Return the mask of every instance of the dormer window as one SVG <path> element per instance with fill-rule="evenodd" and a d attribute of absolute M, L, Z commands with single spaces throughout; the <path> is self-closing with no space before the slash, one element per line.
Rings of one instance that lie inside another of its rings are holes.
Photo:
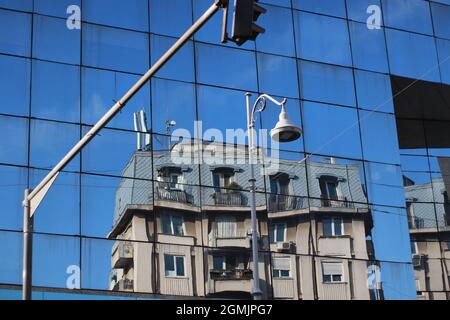
<path fill-rule="evenodd" d="M 158 178 L 159 186 L 167 190 L 175 190 L 182 189 L 181 185 L 180 185 L 182 181 L 182 172 L 180 168 L 172 167 L 166 167 L 159 170 L 158 174 Z"/>
<path fill-rule="evenodd" d="M 288 195 L 290 194 L 290 179 L 288 175 L 284 173 L 280 173 L 270 176 L 270 188 L 271 194 L 275 194 Z"/>
<path fill-rule="evenodd" d="M 338 198 L 338 181 L 335 177 L 324 176 L 319 179 L 320 189 L 321 190 L 322 198 L 333 200 L 337 200 Z"/>
<path fill-rule="evenodd" d="M 213 183 L 214 189 L 216 193 L 222 193 L 227 192 L 226 188 L 229 188 L 232 183 L 233 181 L 234 183 L 234 170 L 232 169 L 225 168 L 221 168 L 219 169 L 215 169 L 212 174 L 213 176 Z"/>

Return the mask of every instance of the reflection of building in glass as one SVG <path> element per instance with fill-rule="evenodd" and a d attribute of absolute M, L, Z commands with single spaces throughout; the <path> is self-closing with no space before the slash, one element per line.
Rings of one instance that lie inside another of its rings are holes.
<path fill-rule="evenodd" d="M 108 238 L 118 239 L 112 250 L 111 290 L 160 293 L 166 295 L 221 297 L 250 297 L 253 265 L 251 259 L 249 192 L 245 192 L 249 176 L 248 164 L 241 164 L 247 153 L 243 147 L 225 146 L 213 143 L 203 145 L 204 164 L 221 154 L 233 154 L 233 164 L 190 165 L 173 163 L 173 156 L 183 154 L 183 159 L 192 158 L 194 147 L 188 143 L 174 145 L 171 151 L 136 151 L 123 172 L 123 180 L 117 191 L 114 224 Z M 256 164 L 256 172 L 264 172 L 257 182 L 258 190 L 264 190 L 264 183 L 271 192 L 256 194 L 260 248 L 260 278 L 265 297 L 283 299 L 371 299 L 374 295 L 367 285 L 368 261 L 374 257 L 370 235 L 372 220 L 365 193 L 365 189 L 361 182 L 359 164 L 337 164 L 333 158 L 329 163 L 280 159 L 275 170 L 271 158 L 265 158 L 266 167 Z M 195 183 L 199 178 L 205 187 L 199 188 Z M 306 197 L 308 183 L 310 191 L 311 198 Z M 154 183 L 152 183 L 152 156 Z"/>
<path fill-rule="evenodd" d="M 446 299 L 450 282 L 450 270 L 449 266 L 450 258 L 450 204 L 448 196 L 449 192 L 448 173 L 445 169 L 449 163 L 449 158 L 440 158 L 439 162 L 441 166 L 441 173 L 443 177 L 435 178 L 429 183 L 415 184 L 413 180 L 405 177 L 405 190 L 407 205 L 409 229 L 410 227 L 412 259 L 416 278 L 416 286 L 419 299 Z"/>

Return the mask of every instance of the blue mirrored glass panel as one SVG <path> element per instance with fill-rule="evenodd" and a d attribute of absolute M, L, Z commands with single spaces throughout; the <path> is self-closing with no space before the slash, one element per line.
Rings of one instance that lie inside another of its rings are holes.
<path fill-rule="evenodd" d="M 114 271 L 120 270 L 112 268 L 112 253 L 119 246 L 119 242 L 111 240 L 90 239 L 84 238 L 81 244 L 81 252 L 82 272 L 81 277 L 83 289 L 110 290 L 113 282 Z M 149 254 L 151 257 L 151 245 L 148 245 Z M 134 243 L 122 242 L 128 244 L 132 247 Z M 139 246 L 136 242 L 135 247 Z"/>
<path fill-rule="evenodd" d="M 80 177 L 75 173 L 60 173 L 52 186 L 40 204 L 35 213 L 34 224 L 34 231 L 38 232 L 69 235 L 80 235 Z M 30 170 L 30 185 L 35 186 L 48 174 L 48 170 Z"/>
<path fill-rule="evenodd" d="M 434 30 L 436 36 L 439 37 L 450 39 L 450 6 L 441 5 L 433 3 L 431 3 L 432 14 L 433 18 Z"/>
<path fill-rule="evenodd" d="M 270 4 L 280 6 L 286 7 L 290 8 L 291 6 L 291 0 L 261 0 L 261 3 L 268 4 Z"/>
<path fill-rule="evenodd" d="M 289 56 L 295 56 L 294 32 L 292 11 L 284 8 L 268 6 L 263 6 L 267 9 L 267 13 L 261 16 L 258 20 L 258 25 L 264 26 L 266 32 L 258 37 L 256 41 L 256 47 L 258 51 Z M 283 24 L 279 22 L 283 20 Z"/>
<path fill-rule="evenodd" d="M 54 167 L 80 139 L 80 129 L 79 125 L 53 122 L 54 121 L 32 120 L 31 122 L 30 165 L 42 169 L 49 169 Z M 66 170 L 74 170 L 79 171 L 80 165 L 78 155 L 67 165 Z"/>
<path fill-rule="evenodd" d="M 297 63 L 296 59 L 282 57 L 273 55 L 258 53 L 257 57 L 258 59 L 258 69 L 259 91 L 266 93 L 280 96 L 297 98 L 299 97 L 298 88 L 298 74 L 296 73 L 297 67 Z"/>
<path fill-rule="evenodd" d="M 34 234 L 33 239 L 33 263 L 32 276 L 33 286 L 38 286 L 58 288 L 67 288 L 68 277 L 75 272 L 80 271 L 80 239 L 77 237 L 50 235 Z"/>
<path fill-rule="evenodd" d="M 80 71 L 79 67 L 35 60 L 33 61 L 32 100 L 31 114 L 40 118 L 76 122 L 80 122 Z"/>
<path fill-rule="evenodd" d="M 85 124 L 90 124 L 94 125 L 138 80 L 140 76 L 89 68 L 82 68 L 82 122 Z M 150 100 L 149 84 L 147 82 L 127 104 L 108 124 L 109 127 L 120 128 L 134 130 L 134 126 L 133 113 L 143 109 L 147 113 L 147 128 L 149 128 L 150 116 L 149 112 Z"/>
<path fill-rule="evenodd" d="M 305 150 L 314 154 L 319 154 L 353 158 L 357 159 L 361 159 L 361 147 L 358 126 L 358 119 L 356 110 L 351 108 L 331 106 L 317 103 L 307 102 L 303 103 L 304 120 Z"/>
<path fill-rule="evenodd" d="M 80 64 L 80 58 L 81 32 L 77 29 L 69 29 L 66 23 L 66 19 L 53 18 L 39 15 L 35 15 L 34 21 L 33 44 L 33 57 L 41 59 L 74 64 Z"/>
<path fill-rule="evenodd" d="M 31 50 L 31 15 L 23 13 L 9 11 L 0 9 L 0 52 L 16 55 L 26 56 L 30 56 Z M 10 31 L 14 29 L 14 33 Z"/>
<path fill-rule="evenodd" d="M 369 203 L 386 206 L 399 207 L 405 207 L 405 197 L 403 183 L 403 178 L 400 166 L 376 163 L 372 162 L 366 162 L 365 165 L 366 179 L 368 191 L 368 195 Z"/>
<path fill-rule="evenodd" d="M 2 191 L 0 194 L 0 200 L 4 209 L 2 211 L 0 222 L 0 229 L 15 230 L 21 230 L 23 221 L 23 209 L 21 205 L 24 197 L 24 191 L 27 186 L 27 171 L 23 168 L 11 166 L 0 166 L 0 176 L 3 178 L 0 184 Z"/>
<path fill-rule="evenodd" d="M 8 164 L 27 165 L 28 153 L 27 149 L 28 139 L 28 120 L 23 118 L 19 118 L 3 116 L 0 116 L 0 163 Z"/>
<path fill-rule="evenodd" d="M 115 129 L 103 129 L 101 134 L 96 136 L 86 147 L 82 152 L 82 168 L 83 172 L 96 174 L 120 176 L 123 174 L 132 174 L 133 172 L 128 170 L 124 171 L 131 157 L 137 149 L 137 134 L 134 132 Z M 90 127 L 83 127 L 83 133 L 86 134 Z"/>
<path fill-rule="evenodd" d="M 385 26 L 431 35 L 433 34 L 433 28 L 431 18 L 431 13 L 428 1 L 420 0 L 382 0 L 382 6 L 384 17 Z"/>
<path fill-rule="evenodd" d="M 0 55 L 0 70 L 3 70 L 0 74 L 0 98 L 3 102 L 0 109 L 0 113 L 24 116 L 28 115 L 29 111 L 30 73 L 31 69 L 30 64 L 30 60 L 23 58 L 8 56 L 4 55 Z"/>
<path fill-rule="evenodd" d="M 234 136 L 226 137 L 227 129 L 233 130 L 238 129 L 247 131 L 247 122 L 246 101 L 244 92 L 205 86 L 198 86 L 198 104 L 199 120 L 202 121 L 202 134 L 200 135 L 204 140 L 215 141 L 226 141 L 232 143 L 235 141 Z"/>
<path fill-rule="evenodd" d="M 317 13 L 335 16 L 345 18 L 346 16 L 345 0 L 293 0 L 292 2 L 294 8 L 301 10 L 309 11 Z"/>
<path fill-rule="evenodd" d="M 239 89 L 246 89 L 252 91 L 257 91 L 256 57 L 254 52 L 247 51 L 217 46 L 196 43 L 195 49 L 196 51 L 197 78 L 198 82 L 205 84 L 209 84 Z"/>
<path fill-rule="evenodd" d="M 7 284 L 15 284 L 19 285 L 22 284 L 22 233 L 4 231 L 0 231 L 0 248 L 5 256 L 3 256 L 8 258 L 3 259 L 2 264 L 0 264 L 0 283 Z"/>
<path fill-rule="evenodd" d="M 370 111 L 359 110 L 361 133 L 363 148 L 364 160 L 398 164 L 400 163 L 398 140 L 391 137 L 396 137 L 397 129 L 394 115 Z"/>
<path fill-rule="evenodd" d="M 355 106 L 356 104 L 352 70 L 336 66 L 303 61 L 299 65 L 299 75 L 301 83 L 301 88 L 300 92 L 303 99 L 349 106 Z"/>
<path fill-rule="evenodd" d="M 109 25 L 129 29 L 141 31 L 148 31 L 148 26 L 149 22 L 148 17 L 148 0 L 129 0 L 125 1 L 119 0 L 110 0 L 106 2 L 103 0 L 90 0 L 83 3 L 82 13 L 83 11 L 83 20 L 89 22 L 100 24 Z"/>
<path fill-rule="evenodd" d="M 381 12 L 380 0 L 346 0 L 347 5 L 348 17 L 351 20 L 361 22 L 366 24 L 368 20 L 374 12 L 372 6 L 374 5 L 379 7 Z M 369 21 L 373 20 L 371 19 Z"/>
<path fill-rule="evenodd" d="M 33 8 L 33 0 L 12 0 L 14 1 L 8 0 L 0 0 L 0 8 L 14 9 L 23 11 L 27 11 L 31 12 Z"/>
<path fill-rule="evenodd" d="M 143 73 L 147 71 L 149 67 L 149 38 L 147 34 L 143 33 L 107 27 L 96 26 L 89 24 L 83 24 L 83 51 L 82 58 L 83 64 L 90 66 L 127 72 L 139 73 Z"/>
<path fill-rule="evenodd" d="M 390 113 L 394 112 L 391 83 L 389 76 L 384 74 L 368 72 L 360 70 L 355 70 L 355 78 L 358 106 L 363 109 Z"/>
<path fill-rule="evenodd" d="M 391 72 L 396 75 L 438 82 L 440 81 L 439 70 L 437 60 L 436 48 L 434 39 L 431 37 L 415 34 L 394 30 L 386 29 L 386 33 L 389 59 Z"/>
<path fill-rule="evenodd" d="M 52 0 L 34 0 L 34 12 L 42 14 L 49 15 L 57 17 L 68 18 L 74 13 L 73 10 L 69 10 L 73 5 L 77 6 L 81 9 L 81 0 L 60 0 L 56 1 Z"/>
<path fill-rule="evenodd" d="M 159 77 L 177 80 L 193 82 L 195 81 L 194 58 L 194 47 L 192 42 L 188 42 L 179 52 L 160 69 L 156 75 Z M 172 38 L 155 35 L 150 35 L 151 47 L 151 60 L 153 66 L 175 42 L 177 38 Z"/>
<path fill-rule="evenodd" d="M 414 284 L 415 277 L 414 270 L 412 264 L 398 263 L 380 262 L 381 269 L 381 273 L 380 278 L 383 279 L 383 286 L 384 298 L 388 300 L 417 300 L 417 291 Z"/>
<path fill-rule="evenodd" d="M 402 208 L 398 208 L 383 206 L 371 206 L 374 226 L 372 230 L 372 236 L 377 260 L 386 261 L 411 262 L 410 240 L 406 210 Z"/>
<path fill-rule="evenodd" d="M 157 133 L 166 134 L 172 133 L 177 136 L 187 136 L 194 137 L 194 123 L 196 119 L 196 104 L 195 85 L 188 83 L 167 80 L 157 79 L 152 79 L 152 119 L 153 123 L 152 127 L 152 131 Z M 175 120 L 175 123 L 170 122 Z"/>
<path fill-rule="evenodd" d="M 382 72 L 389 72 L 385 41 L 384 30 L 380 29 L 368 29 L 366 24 L 363 24 L 351 21 L 349 25 L 353 58 L 353 63 L 355 67 L 368 70 Z"/>
<path fill-rule="evenodd" d="M 436 43 L 439 59 L 440 69 L 441 73 L 442 83 L 449 84 L 450 86 L 450 41 L 441 39 L 436 39 Z"/>
<path fill-rule="evenodd" d="M 165 35 L 177 37 L 181 36 L 192 24 L 192 1 L 168 0 L 150 0 L 150 32 L 162 35 Z"/>
<path fill-rule="evenodd" d="M 83 200 L 81 207 L 81 234 L 84 236 L 107 238 L 112 226 L 120 215 L 125 213 L 129 206 L 141 204 L 149 205 L 153 201 L 150 195 L 152 191 L 152 180 L 145 180 L 118 178 L 84 174 L 81 178 L 81 193 Z M 143 166 L 139 170 L 145 169 Z M 151 168 L 148 170 L 151 174 Z"/>
<path fill-rule="evenodd" d="M 352 65 L 350 49 L 350 43 L 347 24 L 345 20 L 324 16 L 302 12 L 294 12 L 295 29 L 296 35 L 297 57 L 305 59 L 348 66 Z"/>
<path fill-rule="evenodd" d="M 433 0 L 433 2 L 439 3 L 446 4 L 450 5 L 450 0 Z"/>

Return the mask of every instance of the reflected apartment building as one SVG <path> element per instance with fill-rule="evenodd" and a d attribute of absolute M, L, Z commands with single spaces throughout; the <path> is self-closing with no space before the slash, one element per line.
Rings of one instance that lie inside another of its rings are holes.
<path fill-rule="evenodd" d="M 249 165 L 245 161 L 248 150 L 243 146 L 212 143 L 191 144 L 182 142 L 174 145 L 169 150 L 155 151 L 138 150 L 132 156 L 122 174 L 124 178 L 117 190 L 113 228 L 107 237 L 117 240 L 112 248 L 110 290 L 150 293 L 173 296 L 189 296 L 227 298 L 249 298 L 252 287 L 251 235 L 251 228 L 248 185 Z M 358 164 L 339 164 L 332 158 L 322 162 L 278 159 L 276 169 L 268 156 L 262 164 L 255 164 L 258 173 L 256 201 L 260 252 L 259 275 L 264 298 L 285 299 L 372 299 L 378 294 L 367 286 L 368 270 L 374 257 L 373 247 L 370 238 L 372 220 Z M 201 165 L 181 164 L 174 156 L 190 159 L 201 153 L 203 157 Z M 232 154 L 235 161 L 218 164 L 210 160 L 220 154 Z M 307 199 L 307 184 L 314 197 Z M 195 182 L 200 178 L 204 187 L 198 187 Z M 258 192 L 266 186 L 269 193 Z M 152 183 L 152 157 L 154 182 Z"/>
<path fill-rule="evenodd" d="M 416 184 L 413 180 L 405 177 L 405 190 L 408 214 L 408 221 L 410 230 L 412 258 L 415 274 L 417 293 L 417 298 L 427 300 L 431 299 L 444 300 L 450 298 L 448 294 L 450 282 L 450 224 L 449 179 L 450 158 L 444 157 L 440 157 L 438 160 L 442 177 L 438 177 L 432 178 L 430 182 Z"/>

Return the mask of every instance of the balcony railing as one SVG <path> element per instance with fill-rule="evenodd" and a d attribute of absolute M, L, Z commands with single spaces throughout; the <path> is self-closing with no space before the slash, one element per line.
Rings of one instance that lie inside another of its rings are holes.
<path fill-rule="evenodd" d="M 322 207 L 341 208 L 354 208 L 354 204 L 348 201 L 349 200 L 345 197 L 330 197 L 327 195 L 321 195 L 321 205 Z"/>
<path fill-rule="evenodd" d="M 222 232 L 224 231 L 219 232 L 215 223 L 213 223 L 212 228 L 208 236 L 209 244 L 212 247 L 244 247 L 246 248 L 250 246 L 248 235 L 248 231 L 243 229 L 231 230 L 227 232 Z"/>
<path fill-rule="evenodd" d="M 241 192 L 229 192 L 227 193 L 215 192 L 212 196 L 214 200 L 214 205 L 225 206 L 238 207 L 247 205 L 246 204 L 246 200 L 244 196 L 243 196 Z"/>
<path fill-rule="evenodd" d="M 216 270 L 212 269 L 214 270 L 210 270 L 210 274 L 211 280 L 220 280 L 224 281 L 229 280 L 248 280 L 252 279 L 252 270 L 248 269 L 238 269 L 220 270 Z"/>
<path fill-rule="evenodd" d="M 284 211 L 288 211 L 295 210 L 303 208 L 303 198 L 294 196 L 286 195 L 270 195 L 269 200 L 269 211 L 271 212 Z"/>
<path fill-rule="evenodd" d="M 408 221 L 410 230 L 411 229 L 421 229 L 425 228 L 425 221 L 423 218 L 415 217 L 409 217 Z"/>
<path fill-rule="evenodd" d="M 156 196 L 157 200 L 172 201 L 182 203 L 191 203 L 191 200 L 189 196 L 185 191 L 176 189 L 167 189 L 159 187 L 156 190 Z"/>

